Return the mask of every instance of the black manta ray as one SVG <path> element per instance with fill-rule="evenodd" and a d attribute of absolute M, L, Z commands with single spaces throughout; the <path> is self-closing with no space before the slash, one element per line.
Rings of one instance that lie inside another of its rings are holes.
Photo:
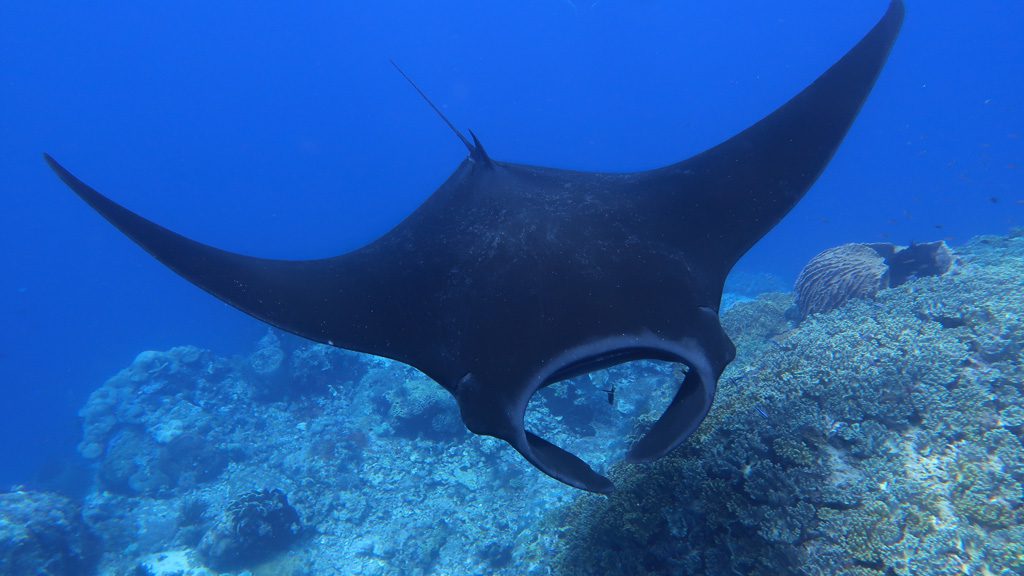
<path fill-rule="evenodd" d="M 875 27 L 828 71 L 780 108 L 734 137 L 691 158 L 660 169 L 624 174 L 578 172 L 502 162 L 490 158 L 474 134 L 471 141 L 460 135 L 471 153 L 437 191 L 395 228 L 367 246 L 333 258 L 298 261 L 264 259 L 230 253 L 188 239 L 135 214 L 92 189 L 47 156 L 46 161 L 70 188 L 115 226 L 175 272 L 229 304 L 272 325 L 317 342 L 394 359 L 421 370 L 455 397 L 469 431 L 505 440 L 537 468 L 563 483 L 594 492 L 611 492 L 612 483 L 574 455 L 523 429 L 527 402 L 538 389 L 565 379 L 628 361 L 652 359 L 682 363 L 688 370 L 673 400 L 649 432 L 633 445 L 627 457 L 633 463 L 656 459 L 680 445 L 702 422 L 712 403 L 719 377 L 736 352 L 719 323 L 718 312 L 725 278 L 737 260 L 790 211 L 825 168 L 858 113 L 885 62 L 903 21 L 903 4 L 895 0 Z"/>

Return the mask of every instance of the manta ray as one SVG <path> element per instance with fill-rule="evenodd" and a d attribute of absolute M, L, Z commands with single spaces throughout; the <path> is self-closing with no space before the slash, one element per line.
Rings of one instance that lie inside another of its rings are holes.
<path fill-rule="evenodd" d="M 904 4 L 894 0 L 878 23 L 832 67 L 785 104 L 742 132 L 690 158 L 665 167 L 632 173 L 582 172 L 497 161 L 488 154 L 475 134 L 469 139 L 452 127 L 470 151 L 447 180 L 400 224 L 368 245 L 332 258 L 309 260 L 273 260 L 232 253 L 191 240 L 140 216 L 92 189 L 46 154 L 48 164 L 75 193 L 122 232 L 179 275 L 232 306 L 278 328 L 324 344 L 392 359 L 415 367 L 452 394 L 469 431 L 502 439 L 538 469 L 569 486 L 600 493 L 613 491 L 613 483 L 576 456 L 523 427 L 529 398 L 544 386 L 625 362 L 649 359 L 685 364 L 685 377 L 661 418 L 628 450 L 627 462 L 653 461 L 677 447 L 699 426 L 711 407 L 720 375 L 735 356 L 735 347 L 721 327 L 718 314 L 725 278 L 739 258 L 788 213 L 823 172 L 874 86 L 903 22 Z"/>

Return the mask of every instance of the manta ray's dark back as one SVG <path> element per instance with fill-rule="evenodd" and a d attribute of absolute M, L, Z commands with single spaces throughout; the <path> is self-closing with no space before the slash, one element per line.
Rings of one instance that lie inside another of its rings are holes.
<path fill-rule="evenodd" d="M 719 376 L 734 356 L 734 347 L 719 325 L 717 314 L 725 277 L 736 261 L 792 208 L 822 172 L 848 130 L 883 67 L 903 20 L 903 4 L 894 0 L 879 23 L 838 62 L 793 99 L 742 133 L 692 158 L 661 169 L 627 174 L 585 173 L 493 161 L 474 138 L 470 154 L 440 188 L 393 230 L 361 249 L 329 259 L 301 261 L 269 260 L 230 253 L 190 240 L 137 215 L 95 191 L 47 156 L 47 161 L 62 180 L 111 223 L 181 276 L 248 314 L 311 340 L 394 359 L 417 367 L 454 395 L 469 430 L 503 439 L 543 472 L 574 487 L 600 492 L 612 490 L 611 483 L 578 458 L 523 428 L 528 398 L 543 385 L 637 358 L 683 362 L 689 369 L 673 401 L 653 428 L 633 446 L 627 458 L 635 462 L 657 458 L 679 445 L 695 430 L 710 408 Z"/>

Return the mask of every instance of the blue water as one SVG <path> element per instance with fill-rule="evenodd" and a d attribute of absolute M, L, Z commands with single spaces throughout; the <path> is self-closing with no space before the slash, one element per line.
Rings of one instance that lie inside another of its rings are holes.
<path fill-rule="evenodd" d="M 713 3 L 605 0 L 590 8 L 560 0 L 447 2 L 408 2 L 270 4 L 190 2 L 86 3 L 49 2 L 7 3 L 0 9 L 0 168 L 4 205 L 0 213 L 0 484 L 52 482 L 72 459 L 80 431 L 76 411 L 89 393 L 141 351 L 188 343 L 227 353 L 246 351 L 266 328 L 166 271 L 82 204 L 47 170 L 39 155 L 46 150 L 87 181 L 129 207 L 193 238 L 235 251 L 273 257 L 324 257 L 357 247 L 387 230 L 428 196 L 462 158 L 466 151 L 395 72 L 387 59 L 399 61 L 460 127 L 473 129 L 497 159 L 585 170 L 625 171 L 657 167 L 701 151 L 759 119 L 812 80 L 857 41 L 883 12 L 885 2 L 811 1 Z M 818 251 L 843 242 L 947 240 L 954 244 L 981 233 L 1002 233 L 1024 222 L 1024 4 L 1008 0 L 910 1 L 905 28 L 881 80 L 838 155 L 805 200 L 739 264 L 742 270 L 774 273 L 788 280 Z"/>

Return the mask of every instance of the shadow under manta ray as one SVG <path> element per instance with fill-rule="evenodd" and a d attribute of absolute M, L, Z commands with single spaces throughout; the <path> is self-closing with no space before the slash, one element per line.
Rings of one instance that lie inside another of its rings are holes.
<path fill-rule="evenodd" d="M 737 260 L 796 204 L 824 169 L 852 123 L 881 70 L 901 26 L 904 9 L 901 0 L 894 0 L 876 26 L 830 69 L 786 104 L 734 137 L 685 161 L 655 170 L 623 174 L 575 172 L 491 160 L 474 135 L 468 157 L 433 195 L 394 229 L 365 247 L 333 258 L 301 261 L 270 260 L 229 253 L 188 239 L 139 216 L 93 190 L 46 155 L 48 164 L 73 191 L 145 250 L 189 281 L 258 319 L 317 342 L 391 358 L 420 369 L 454 396 L 470 431 L 503 439 L 541 471 L 571 486 L 595 492 L 610 492 L 614 485 L 574 455 L 523 429 L 528 400 L 538 389 L 576 375 L 641 358 L 684 363 L 689 369 L 674 399 L 650 431 L 632 446 L 627 458 L 634 462 L 654 460 L 678 446 L 698 427 L 712 404 L 718 378 L 736 353 L 717 317 L 725 277 Z"/>

